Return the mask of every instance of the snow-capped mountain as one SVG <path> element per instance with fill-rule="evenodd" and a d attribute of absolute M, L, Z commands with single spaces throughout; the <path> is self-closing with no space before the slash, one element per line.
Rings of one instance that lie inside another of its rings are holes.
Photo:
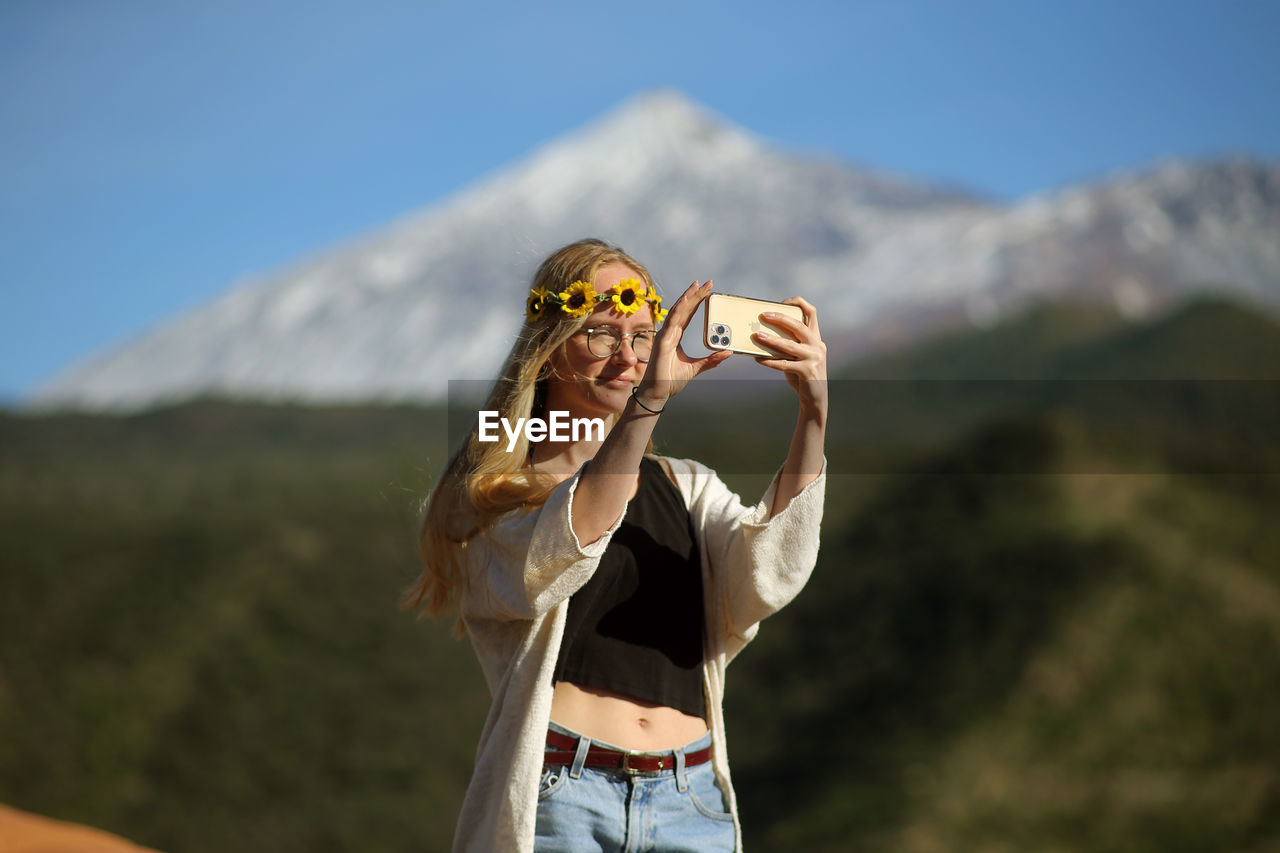
<path fill-rule="evenodd" d="M 1280 164 L 1239 160 L 1205 165 L 1178 163 L 1001 206 L 951 190 L 776 148 L 672 92 L 645 95 L 432 208 L 287 269 L 231 288 L 224 296 L 102 356 L 77 364 L 36 393 L 33 405 L 130 409 L 205 393 L 310 400 L 424 400 L 443 396 L 449 379 L 492 377 L 520 325 L 528 282 L 539 260 L 559 245 L 587 235 L 616 242 L 648 265 L 667 294 L 676 294 L 694 279 L 714 278 L 720 290 L 775 299 L 800 293 L 820 307 L 824 335 L 837 359 L 850 359 L 956 323 L 986 323 L 1033 300 L 1068 293 L 1109 300 L 1132 315 L 1150 311 L 1197 289 L 1225 288 L 1270 305 L 1280 305 Z"/>

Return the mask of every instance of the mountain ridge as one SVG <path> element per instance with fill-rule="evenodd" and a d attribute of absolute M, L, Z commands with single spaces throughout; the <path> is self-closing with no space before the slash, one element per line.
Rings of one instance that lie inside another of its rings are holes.
<path fill-rule="evenodd" d="M 243 282 L 215 300 L 112 350 L 74 365 L 38 390 L 26 403 L 37 408 L 133 409 L 204 394 L 321 401 L 403 401 L 440 399 L 450 379 L 491 378 L 519 327 L 525 284 L 538 261 L 556 246 L 587 235 L 618 242 L 647 264 L 670 295 L 695 278 L 714 278 L 724 290 L 777 299 L 800 292 L 819 305 L 834 364 L 841 365 L 943 328 L 988 323 L 1037 299 L 1069 293 L 1114 304 L 1131 316 L 1144 315 L 1203 287 L 1228 290 L 1270 305 L 1280 302 L 1280 164 L 1239 160 L 1200 165 L 1179 162 L 1003 206 L 953 190 L 780 149 L 673 92 L 636 97 L 596 122 L 562 136 L 443 201 L 282 270 Z"/>

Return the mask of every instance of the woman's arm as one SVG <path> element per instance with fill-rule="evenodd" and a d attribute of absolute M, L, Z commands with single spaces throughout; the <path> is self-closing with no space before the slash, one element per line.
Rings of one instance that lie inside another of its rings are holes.
<path fill-rule="evenodd" d="M 778 478 L 778 482 L 770 512 L 770 517 L 777 515 L 797 495 L 821 473 L 824 463 L 826 412 L 807 413 L 802 409 L 799 415 L 788 454 Z"/>
<path fill-rule="evenodd" d="M 784 372 L 799 399 L 799 415 L 788 454 L 781 471 L 769 516 L 777 515 L 797 495 L 820 474 L 823 466 L 826 424 L 828 411 L 828 389 L 826 365 L 826 346 L 820 335 L 816 308 L 801 297 L 792 297 L 783 302 L 801 307 L 804 317 L 803 324 L 775 312 L 766 312 L 760 316 L 765 323 L 790 335 L 786 337 L 762 331 L 753 335 L 761 344 L 780 353 L 783 357 L 772 358 L 760 357 L 756 359 L 761 364 Z"/>
<path fill-rule="evenodd" d="M 624 511 L 633 489 L 640 462 L 658 419 L 657 412 L 695 376 L 721 363 L 729 357 L 728 352 L 719 352 L 700 359 L 689 358 L 680 347 L 680 340 L 698 305 L 711 291 L 712 281 L 704 284 L 694 283 L 681 296 L 669 311 L 666 321 L 655 337 L 652 353 L 641 382 L 608 435 L 578 481 L 571 524 L 575 534 L 582 543 L 592 543 L 613 526 Z"/>
<path fill-rule="evenodd" d="M 746 507 L 711 469 L 693 460 L 668 459 L 669 464 L 694 521 L 705 560 L 711 606 L 709 628 L 730 658 L 754 636 L 759 622 L 785 605 L 803 588 L 816 564 L 825 491 L 825 475 L 821 473 L 775 515 L 769 515 L 781 478 L 775 477 L 759 502 Z"/>
<path fill-rule="evenodd" d="M 594 542 L 582 544 L 574 534 L 570 521 L 577 511 L 574 501 L 578 474 L 555 487 L 543 504 L 528 511 L 514 510 L 498 518 L 481 534 L 470 540 L 461 551 L 469 580 L 465 585 L 461 611 L 465 619 L 510 620 L 527 620 L 546 613 L 573 594 L 591 577 L 608 544 L 608 529 Z"/>

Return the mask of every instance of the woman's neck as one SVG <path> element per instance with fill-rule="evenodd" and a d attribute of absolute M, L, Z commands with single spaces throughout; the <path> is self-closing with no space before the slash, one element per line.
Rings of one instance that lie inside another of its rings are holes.
<path fill-rule="evenodd" d="M 586 440 L 557 442 L 548 440 L 534 444 L 530 457 L 530 463 L 536 470 L 566 479 L 571 476 L 595 456 L 602 442 L 593 440 Z"/>
<path fill-rule="evenodd" d="M 569 478 L 595 457 L 608 433 L 612 430 L 618 419 L 617 414 L 609 414 L 598 411 L 582 410 L 572 395 L 564 395 L 562 386 L 554 386 L 549 389 L 544 404 L 545 412 L 562 411 L 567 420 L 603 418 L 605 423 L 603 435 L 587 429 L 585 436 L 578 436 L 577 440 L 552 440 L 549 436 L 546 440 L 533 444 L 530 455 L 530 465 L 539 471 L 564 479 Z"/>

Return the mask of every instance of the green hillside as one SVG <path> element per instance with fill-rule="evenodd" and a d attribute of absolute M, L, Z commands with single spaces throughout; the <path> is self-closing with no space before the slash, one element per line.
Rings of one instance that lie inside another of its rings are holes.
<path fill-rule="evenodd" d="M 1072 423 L 1029 421 L 995 426 L 973 437 L 925 471 L 892 480 L 824 545 L 822 574 L 743 662 L 729 693 L 740 715 L 734 727 L 740 789 L 766 850 L 1262 850 L 1280 839 L 1280 561 L 1280 536 L 1272 522 L 1280 508 L 1280 477 L 1189 474 L 1080 473 L 1099 451 Z M 797 754 L 821 759 L 794 772 L 779 773 Z"/>
<path fill-rule="evenodd" d="M 446 849 L 487 701 L 482 680 L 464 644 L 395 610 L 396 596 L 417 572 L 412 542 L 416 505 L 442 460 L 441 413 L 412 409 L 312 410 L 203 403 L 132 418 L 9 418 L 0 425 L 3 570 L 0 595 L 0 772 L 0 799 L 15 806 L 108 828 L 164 850 L 349 850 Z"/>
<path fill-rule="evenodd" d="M 966 330 L 947 333 L 903 351 L 886 354 L 858 364 L 844 372 L 844 378 L 894 380 L 933 380 L 1044 379 L 1060 375 L 1064 361 L 1074 352 L 1089 349 L 1098 343 L 1130 332 L 1131 328 L 1116 311 L 1092 302 L 1040 303 L 993 326 L 977 330 Z"/>
<path fill-rule="evenodd" d="M 1280 320 L 1252 308 L 1222 298 L 1200 297 L 1146 323 L 1129 323 L 1113 310 L 1095 303 L 1041 303 L 986 329 L 948 333 L 907 350 L 878 357 L 845 370 L 842 378 L 871 380 L 943 380 L 1196 379 L 1280 379 Z"/>
<path fill-rule="evenodd" d="M 1280 401 L 1264 358 L 1280 344 L 1272 319 L 1223 303 L 1202 303 L 1140 327 L 1070 306 L 898 356 L 902 372 L 846 376 L 834 383 L 829 496 L 819 567 L 804 594 L 771 621 L 730 670 L 727 723 L 749 850 L 1270 850 L 1280 845 L 1280 518 Z M 468 644 L 451 639 L 448 624 L 417 621 L 395 609 L 396 595 L 417 573 L 413 546 L 416 506 L 445 459 L 447 415 L 424 408 L 298 408 L 205 401 L 131 417 L 0 415 L 0 803 L 108 829 L 159 849 L 178 851 L 446 851 L 488 698 Z M 660 449 L 709 461 L 746 494 L 758 492 L 783 454 L 794 410 L 785 390 L 748 401 L 699 399 L 691 392 L 664 415 Z M 1016 375 L 980 371 L 1015 341 L 1026 370 Z M 1140 366 L 1212 364 L 1211 374 L 1147 373 Z M 965 363 L 967 372 L 939 373 L 937 365 Z"/>

